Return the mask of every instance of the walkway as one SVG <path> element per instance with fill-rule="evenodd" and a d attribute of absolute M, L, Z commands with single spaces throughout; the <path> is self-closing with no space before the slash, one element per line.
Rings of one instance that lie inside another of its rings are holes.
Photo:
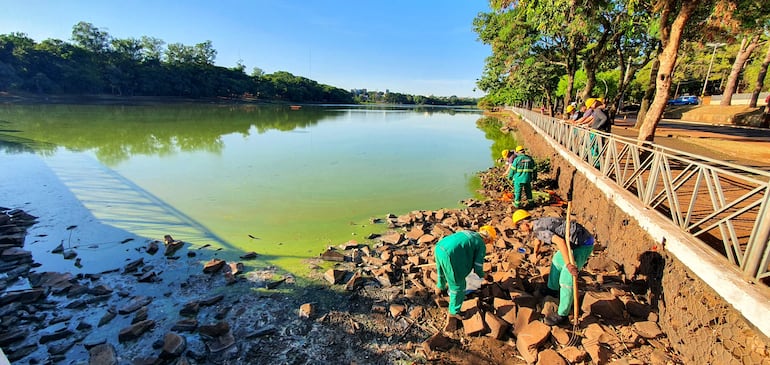
<path fill-rule="evenodd" d="M 671 119 L 665 119 L 660 122 L 655 135 L 654 143 L 667 147 L 723 161 L 755 168 L 766 171 L 770 171 L 770 129 L 722 125 L 715 125 Z M 617 118 L 612 130 L 615 134 L 631 138 L 636 138 L 639 130 L 633 129 L 636 118 L 623 119 Z"/>

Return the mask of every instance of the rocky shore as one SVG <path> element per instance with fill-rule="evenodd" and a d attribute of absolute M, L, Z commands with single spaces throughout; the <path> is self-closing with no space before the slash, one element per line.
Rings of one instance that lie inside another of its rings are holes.
<path fill-rule="evenodd" d="M 68 273 L 40 272 L 30 251 L 24 249 L 26 231 L 37 219 L 18 209 L 0 208 L 0 345 L 11 363 L 48 364 L 368 364 L 430 363 L 523 364 L 672 364 L 679 363 L 657 321 L 654 291 L 643 273 L 625 273 L 622 267 L 602 254 L 602 241 L 579 278 L 581 313 L 578 325 L 546 326 L 541 319 L 555 309 L 555 299 L 539 295 L 550 266 L 550 246 L 544 246 L 539 260 L 530 260 L 529 238 L 511 226 L 512 205 L 504 200 L 498 167 L 481 173 L 484 200 L 465 200 L 465 208 L 415 212 L 372 219 L 372 223 L 383 223 L 383 234 L 367 237 L 367 242 L 340 242 L 306 263 L 313 268 L 309 283 L 271 269 L 245 272 L 243 263 L 259 254 L 242 252 L 241 262 L 226 262 L 216 257 L 216 251 L 206 248 L 192 249 L 190 244 L 174 240 L 172 234 L 137 246 L 144 255 L 108 272 L 73 275 Z M 433 296 L 436 279 L 431 247 L 441 238 L 458 230 L 475 229 L 484 224 L 494 225 L 500 237 L 488 250 L 484 269 L 495 278 L 468 296 L 463 306 L 464 320 L 455 328 L 444 329 L 447 298 Z M 564 203 L 556 197 L 531 211 L 534 216 L 564 216 Z"/>

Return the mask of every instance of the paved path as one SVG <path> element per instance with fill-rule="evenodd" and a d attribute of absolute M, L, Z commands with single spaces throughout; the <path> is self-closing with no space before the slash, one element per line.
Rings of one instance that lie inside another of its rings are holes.
<path fill-rule="evenodd" d="M 656 130 L 654 142 L 659 145 L 707 157 L 732 163 L 751 167 L 770 172 L 770 129 L 724 125 L 717 125 L 685 121 L 674 119 L 664 119 L 659 124 Z M 636 138 L 639 130 L 633 128 L 636 119 L 623 119 L 617 118 L 611 132 L 627 137 Z"/>

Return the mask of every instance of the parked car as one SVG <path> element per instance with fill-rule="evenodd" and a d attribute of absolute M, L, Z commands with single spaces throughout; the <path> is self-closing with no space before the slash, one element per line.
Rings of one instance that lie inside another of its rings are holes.
<path fill-rule="evenodd" d="M 699 104 L 699 100 L 697 96 L 693 95 L 684 95 L 677 98 L 668 100 L 667 104 L 670 105 L 697 105 Z"/>

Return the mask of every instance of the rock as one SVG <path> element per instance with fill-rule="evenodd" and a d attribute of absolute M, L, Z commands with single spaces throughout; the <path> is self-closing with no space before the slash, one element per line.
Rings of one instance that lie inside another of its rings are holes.
<path fill-rule="evenodd" d="M 131 324 L 135 324 L 145 320 L 148 318 L 148 307 L 145 306 L 136 311 L 134 316 L 131 322 Z"/>
<path fill-rule="evenodd" d="M 180 315 L 188 317 L 192 317 L 196 316 L 199 311 L 200 307 L 200 302 L 198 301 L 190 301 L 192 302 L 185 303 L 180 311 L 179 310 Z M 185 321 L 187 320 L 183 320 L 181 321 Z M 196 324 L 197 326 L 197 321 Z"/>
<path fill-rule="evenodd" d="M 427 353 L 433 351 L 447 351 L 452 348 L 453 344 L 451 339 L 445 336 L 440 332 L 438 332 L 423 342 L 422 346 L 424 351 Z"/>
<path fill-rule="evenodd" d="M 525 326 L 516 337 L 516 347 L 524 359 L 529 363 L 533 363 L 537 360 L 538 354 L 538 348 L 549 336 L 551 328 L 543 323 L 538 321 L 534 321 Z"/>
<path fill-rule="evenodd" d="M 497 316 L 505 321 L 510 325 L 515 324 L 516 318 L 516 314 L 517 310 L 514 302 L 510 300 L 507 300 L 499 298 L 494 298 L 493 303 L 494 308 L 495 307 Z"/>
<path fill-rule="evenodd" d="M 29 329 L 11 328 L 0 334 L 0 346 L 1 346 L 7 349 L 9 345 L 22 340 L 28 337 L 30 333 Z"/>
<path fill-rule="evenodd" d="M 89 289 L 87 293 L 97 296 L 111 294 L 113 291 L 113 289 L 105 285 L 99 285 L 97 286 Z"/>
<path fill-rule="evenodd" d="M 487 335 L 498 340 L 502 339 L 508 329 L 509 324 L 492 313 L 487 311 L 484 315 L 485 323 L 489 329 L 489 333 Z"/>
<path fill-rule="evenodd" d="M 75 333 L 66 328 L 50 333 L 46 333 L 40 334 L 39 343 L 42 344 L 66 338 L 74 334 Z"/>
<path fill-rule="evenodd" d="M 133 340 L 139 338 L 143 334 L 155 326 L 155 320 L 145 320 L 124 328 L 120 330 L 118 337 L 118 342 L 123 342 Z"/>
<path fill-rule="evenodd" d="M 198 328 L 198 332 L 203 336 L 211 338 L 222 336 L 230 332 L 230 327 L 228 323 L 221 321 L 223 322 L 218 322 L 212 325 L 203 325 Z"/>
<path fill-rule="evenodd" d="M 252 251 L 240 256 L 240 258 L 246 260 L 250 260 L 254 259 L 258 257 L 258 253 Z"/>
<path fill-rule="evenodd" d="M 177 251 L 183 247 L 184 243 L 184 242 L 175 240 L 170 242 L 166 241 L 165 247 L 164 256 L 173 256 Z"/>
<path fill-rule="evenodd" d="M 146 252 L 151 255 L 153 255 L 158 252 L 159 248 L 159 246 L 157 242 L 155 241 L 150 241 L 147 246 L 146 248 Z"/>
<path fill-rule="evenodd" d="M 464 330 L 466 335 L 471 336 L 476 334 L 480 334 L 482 332 L 486 329 L 485 323 L 482 316 L 478 311 L 468 318 L 462 321 Z"/>
<path fill-rule="evenodd" d="M 559 350 L 559 354 L 570 363 L 573 364 L 577 363 L 582 362 L 587 354 L 586 352 L 573 346 L 569 346 Z"/>
<path fill-rule="evenodd" d="M 245 338 L 249 339 L 253 338 L 260 337 L 276 333 L 279 329 L 273 325 L 267 325 L 251 332 L 246 335 Z"/>
<path fill-rule="evenodd" d="M 154 271 L 150 271 L 141 275 L 138 280 L 140 282 L 148 283 L 155 282 L 156 280 L 156 275 L 157 275 Z"/>
<path fill-rule="evenodd" d="M 406 308 L 404 305 L 398 304 L 391 304 L 389 307 L 390 312 L 392 317 L 396 318 L 400 316 L 405 312 Z"/>
<path fill-rule="evenodd" d="M 24 262 L 31 261 L 32 255 L 31 251 L 24 250 L 18 247 L 11 247 L 11 248 L 4 249 L 0 255 L 0 260 L 8 262 L 20 262 L 18 261 Z"/>
<path fill-rule="evenodd" d="M 570 336 L 567 332 L 567 331 L 562 328 L 557 326 L 553 326 L 551 330 L 551 335 L 558 344 L 563 346 L 568 344 L 570 341 Z"/>
<path fill-rule="evenodd" d="M 302 305 L 301 305 L 299 309 L 299 317 L 302 318 L 310 318 L 314 316 L 315 312 L 315 305 L 312 303 L 306 303 Z"/>
<path fill-rule="evenodd" d="M 340 262 L 344 262 L 345 260 L 345 256 L 341 253 L 335 250 L 331 249 L 326 249 L 328 250 L 321 254 L 321 259 L 327 261 Z"/>
<path fill-rule="evenodd" d="M 56 355 L 60 355 L 65 353 L 75 345 L 75 342 L 71 341 L 64 341 L 54 344 L 50 345 L 47 350 L 49 354 L 54 356 Z"/>
<path fill-rule="evenodd" d="M 583 346 L 585 350 L 590 356 L 594 364 L 601 365 L 607 364 L 610 356 L 610 352 L 605 347 L 600 345 L 597 339 L 588 339 L 583 341 Z"/>
<path fill-rule="evenodd" d="M 363 282 L 363 278 L 360 273 L 361 272 L 356 271 L 352 276 L 346 283 L 344 288 L 348 291 L 353 291 L 357 289 Z"/>
<path fill-rule="evenodd" d="M 214 258 L 204 264 L 203 272 L 206 273 L 210 274 L 215 273 L 222 269 L 226 263 L 225 261 L 217 258 Z"/>
<path fill-rule="evenodd" d="M 228 349 L 234 345 L 235 341 L 234 337 L 231 332 L 228 331 L 227 333 L 212 340 L 207 343 L 210 352 L 214 353 L 218 353 Z"/>
<path fill-rule="evenodd" d="M 534 314 L 534 309 L 527 307 L 519 307 L 514 325 L 513 331 L 515 336 L 518 336 L 523 329 L 533 320 Z"/>
<path fill-rule="evenodd" d="M 537 365 L 567 365 L 567 363 L 563 357 L 559 353 L 552 349 L 547 349 L 540 352 L 537 357 Z"/>
<path fill-rule="evenodd" d="M 136 272 L 140 266 L 144 265 L 143 258 L 138 259 L 128 263 L 124 268 L 123 273 L 129 273 Z"/>
<path fill-rule="evenodd" d="M 116 309 L 115 307 L 110 307 L 107 311 L 102 317 L 99 321 L 97 327 L 100 327 L 108 323 L 117 316 Z"/>
<path fill-rule="evenodd" d="M 395 232 L 387 234 L 386 234 L 379 237 L 380 240 L 384 243 L 388 244 L 395 245 L 401 242 L 403 238 L 401 233 Z"/>
<path fill-rule="evenodd" d="M 244 267 L 243 263 L 237 262 L 239 263 L 230 263 L 228 267 L 229 267 L 229 273 L 232 275 L 238 275 L 242 273 L 244 269 Z"/>
<path fill-rule="evenodd" d="M 163 343 L 162 350 L 160 357 L 166 359 L 172 359 L 180 356 L 185 351 L 187 343 L 185 337 L 184 337 L 172 332 L 168 332 L 164 337 Z"/>
<path fill-rule="evenodd" d="M 137 296 L 132 299 L 128 304 L 118 310 L 118 314 L 128 314 L 132 313 L 149 304 L 152 302 L 152 298 L 145 296 Z"/>
<path fill-rule="evenodd" d="M 224 299 L 224 294 L 218 294 L 213 296 L 203 299 L 197 302 L 202 306 L 211 306 L 218 303 Z"/>
<path fill-rule="evenodd" d="M 28 290 L 23 290 L 7 292 L 3 293 L 0 297 L 0 305 L 3 305 L 14 302 L 25 303 L 29 303 L 36 302 L 45 297 L 46 294 L 44 289 L 26 289 Z"/>
<path fill-rule="evenodd" d="M 639 335 L 647 339 L 653 339 L 658 337 L 662 335 L 663 333 L 659 326 L 655 322 L 647 321 L 637 322 L 633 324 L 633 328 Z"/>
<path fill-rule="evenodd" d="M 651 313 L 651 309 L 648 305 L 640 303 L 634 300 L 628 300 L 625 304 L 626 311 L 632 316 L 638 318 L 642 318 L 647 319 L 650 313 Z"/>
<path fill-rule="evenodd" d="M 115 350 L 112 344 L 106 343 L 92 347 L 89 351 L 89 365 L 117 365 L 118 361 Z"/>
<path fill-rule="evenodd" d="M 347 272 L 343 270 L 330 269 L 324 273 L 324 276 L 325 280 L 334 285 L 342 281 L 342 279 L 346 276 Z"/>
<path fill-rule="evenodd" d="M 195 319 L 183 319 L 178 321 L 177 321 L 171 329 L 173 331 L 186 332 L 190 332 L 194 331 L 197 327 L 199 322 Z"/>
<path fill-rule="evenodd" d="M 584 312 L 600 318 L 612 320 L 624 320 L 624 304 L 616 297 L 613 294 L 605 292 L 587 292 L 584 296 L 581 308 Z"/>

